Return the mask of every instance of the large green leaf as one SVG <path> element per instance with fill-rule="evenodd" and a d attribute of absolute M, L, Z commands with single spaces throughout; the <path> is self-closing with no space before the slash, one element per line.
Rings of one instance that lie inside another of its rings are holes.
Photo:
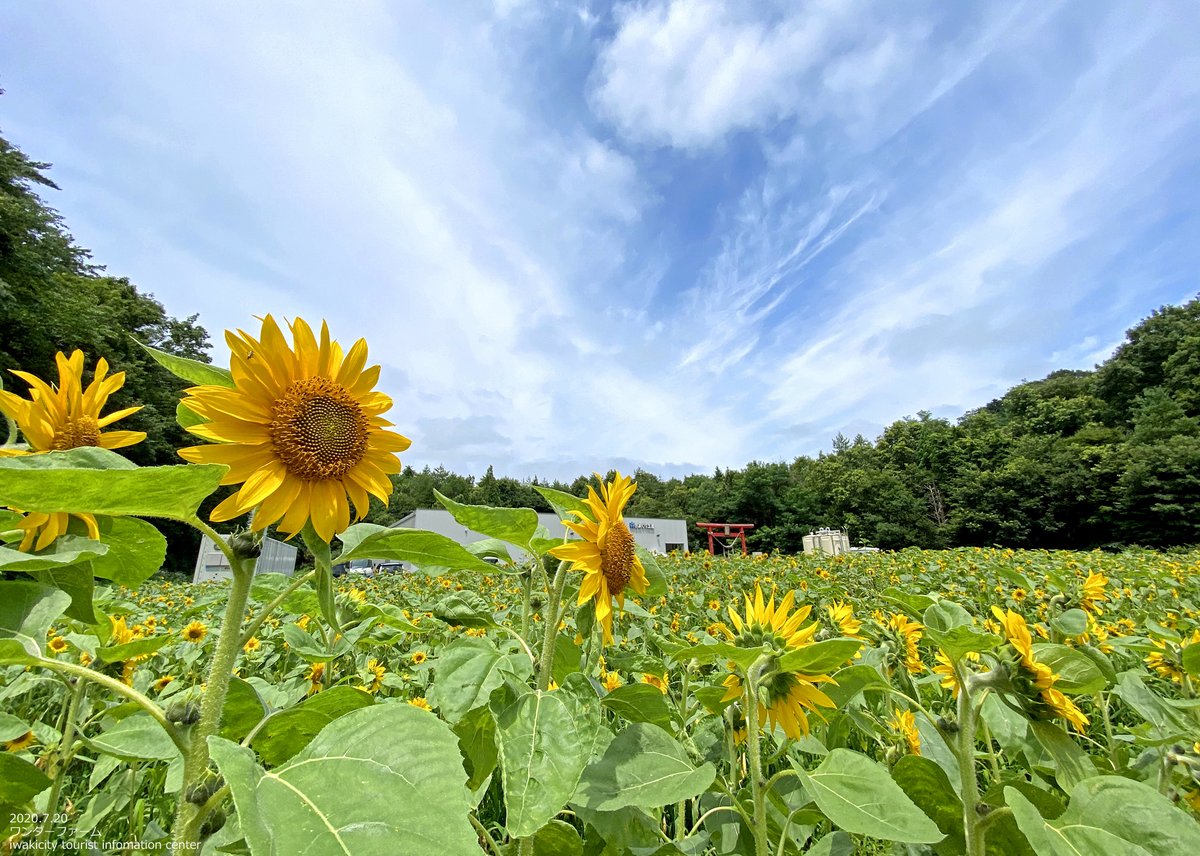
<path fill-rule="evenodd" d="M 164 634 L 145 638 L 137 639 L 121 644 L 110 646 L 101 646 L 96 649 L 96 658 L 101 661 L 111 663 L 124 661 L 134 657 L 141 657 L 154 653 L 173 641 L 173 637 Z"/>
<path fill-rule="evenodd" d="M 246 681 L 236 676 L 231 678 L 223 708 L 220 725 L 220 735 L 231 740 L 242 740 L 267 714 L 266 706 L 253 686 Z"/>
<path fill-rule="evenodd" d="M 1053 760 L 1056 777 L 1060 785 L 1065 791 L 1071 789 L 1084 780 L 1097 774 L 1094 763 L 1072 738 L 1060 727 L 1050 722 L 1030 721 L 1030 729 L 1037 739 Z"/>
<path fill-rule="evenodd" d="M 638 596 L 646 598 L 656 598 L 667 594 L 667 581 L 666 576 L 651 553 L 640 545 L 635 545 L 635 552 L 641 563 L 645 572 L 648 584 L 646 592 Z"/>
<path fill-rule="evenodd" d="M 179 749 L 159 723 L 147 714 L 141 713 L 124 718 L 112 728 L 92 738 L 90 743 L 96 750 L 126 760 L 169 760 L 180 755 Z"/>
<path fill-rule="evenodd" d="M 434 493 L 439 503 L 445 507 L 457 521 L 469 530 L 520 546 L 526 547 L 538 529 L 538 519 L 536 511 L 528 508 L 504 508 L 481 505 L 468 505 L 457 502 L 435 490 Z"/>
<path fill-rule="evenodd" d="M 74 565 L 34 572 L 30 575 L 40 583 L 60 589 L 70 595 L 71 603 L 65 613 L 68 617 L 90 624 L 95 618 L 94 593 L 95 585 L 91 565 L 85 561 Z"/>
<path fill-rule="evenodd" d="M 631 722 L 644 722 L 666 727 L 672 718 L 663 693 L 657 688 L 644 682 L 619 687 L 608 693 L 602 700 L 603 706 L 618 715 Z"/>
<path fill-rule="evenodd" d="M 86 538 L 75 535 L 62 535 L 45 550 L 38 552 L 23 552 L 11 547 L 0 545 L 0 571 L 30 572 L 71 566 L 97 558 L 109 550 L 108 545 Z M 0 495 L 0 502 L 4 497 Z"/>
<path fill-rule="evenodd" d="M 6 458 L 0 458 L 0 476 L 3 480 L 0 502 L 30 511 L 88 513 L 118 516 L 143 516 L 185 519 L 193 516 L 202 501 L 214 491 L 227 468 L 223 465 L 187 465 L 138 468 L 114 452 L 96 447 L 86 447 L 67 451 Z"/>
<path fill-rule="evenodd" d="M 40 583 L 21 581 L 1 581 L 0 586 L 0 664 L 28 663 L 43 655 L 43 645 L 53 622 L 59 618 L 71 603 L 71 596 L 66 592 Z"/>
<path fill-rule="evenodd" d="M 1200 824 L 1153 789 L 1142 783 L 1116 775 L 1089 779 L 1073 787 L 1067 810 L 1055 820 L 1045 820 L 1033 804 L 1014 788 L 1006 788 L 1005 795 L 1019 826 L 1037 853 L 1052 856 L 1109 856 L 1113 854 L 1135 854 L 1139 856 L 1176 856 L 1200 852 Z"/>
<path fill-rule="evenodd" d="M 936 824 L 917 807 L 889 775 L 886 768 L 861 753 L 839 748 L 831 751 L 814 771 L 808 772 L 796 765 L 796 771 L 809 794 L 823 813 L 838 827 L 847 832 L 911 844 L 940 842 L 944 836 Z"/>
<path fill-rule="evenodd" d="M 811 644 L 789 651 L 780 658 L 778 668 L 783 671 L 815 675 L 830 673 L 850 662 L 863 644 L 862 640 L 843 638 L 834 638 Z"/>
<path fill-rule="evenodd" d="M 573 801 L 596 811 L 612 811 L 629 806 L 649 808 L 662 806 L 694 797 L 705 791 L 715 779 L 716 771 L 712 764 L 706 763 L 697 768 L 692 765 L 683 747 L 659 727 L 644 723 L 635 723 L 622 730 L 611 743 L 600 761 L 589 766 L 583 775 Z"/>
<path fill-rule="evenodd" d="M 11 753 L 0 752 L 0 809 L 7 807 L 18 807 L 24 805 L 39 793 L 51 785 L 51 780 L 34 764 Z"/>
<path fill-rule="evenodd" d="M 108 579 L 119 585 L 134 588 L 149 578 L 161 568 L 166 554 L 167 544 L 165 537 L 152 525 L 145 521 L 127 517 L 100 517 L 97 521 L 102 540 L 109 550 L 91 561 L 92 571 L 96 577 Z"/>
<path fill-rule="evenodd" d="M 272 714 L 255 736 L 251 744 L 267 764 L 277 766 L 291 758 L 307 746 L 313 738 L 331 723 L 358 709 L 371 706 L 374 700 L 367 692 L 348 686 L 339 686 L 314 695 L 296 706 Z"/>
<path fill-rule="evenodd" d="M 533 850 L 534 856 L 582 856 L 583 850 L 583 843 L 575 827 L 563 821 L 557 820 L 552 820 L 534 834 L 533 839 Z"/>
<path fill-rule="evenodd" d="M 344 548 L 333 563 L 338 564 L 356 559 L 370 558 L 409 562 L 429 575 L 460 570 L 470 570 L 486 573 L 496 573 L 497 567 L 483 561 L 449 538 L 429 531 L 387 527 L 365 523 L 350 526 L 339 537 Z"/>
<path fill-rule="evenodd" d="M 501 761 L 508 830 L 513 837 L 525 837 L 533 834 L 557 814 L 574 792 L 588 759 L 588 749 L 580 744 L 573 712 L 557 694 L 538 690 L 524 693 L 514 698 L 508 693 L 498 692 L 492 702 L 492 712 L 496 720 L 497 740 Z"/>
<path fill-rule="evenodd" d="M 933 761 L 918 755 L 907 755 L 900 759 L 892 770 L 892 777 L 913 803 L 935 822 L 938 829 L 947 837 L 933 847 L 938 856 L 958 856 L 965 852 L 963 805 L 943 769 Z"/>
<path fill-rule="evenodd" d="M 495 769 L 499 760 L 498 748 L 496 744 L 496 725 L 490 709 L 486 707 L 479 707 L 472 711 L 456 724 L 453 729 L 459 741 L 459 747 L 468 776 L 467 786 L 472 790 L 478 789 L 488 778 Z"/>
<path fill-rule="evenodd" d="M 1047 643 L 1040 643 L 1032 646 L 1037 659 L 1051 668 L 1057 677 L 1053 687 L 1067 695 L 1092 694 L 1105 688 L 1107 682 L 1098 665 L 1087 655 L 1066 645 Z"/>
<path fill-rule="evenodd" d="M 246 842 L 253 856 L 300 853 L 364 856 L 479 856 L 479 844 L 468 817 L 472 805 L 455 736 L 446 724 L 430 713 L 400 702 L 355 711 L 327 726 L 296 758 L 268 772 L 259 766 L 252 752 L 218 736 L 209 739 L 211 753 L 231 790 Z"/>
<path fill-rule="evenodd" d="M 177 377 L 196 385 L 215 385 L 232 389 L 235 385 L 229 370 L 206 363 L 168 353 L 149 346 L 135 338 L 139 345 L 157 362 Z"/>
<path fill-rule="evenodd" d="M 579 511 L 590 519 L 592 514 L 583 500 L 573 495 L 552 488 L 541 486 L 534 486 L 535 490 L 539 492 L 550 504 L 560 518 L 573 521 L 577 519 L 570 511 Z"/>
<path fill-rule="evenodd" d="M 473 628 L 494 627 L 496 623 L 493 615 L 491 603 L 480 594 L 470 590 L 450 592 L 437 601 L 431 610 L 433 617 L 452 626 L 463 626 Z"/>
<path fill-rule="evenodd" d="M 489 695 L 503 683 L 505 674 L 510 673 L 522 679 L 530 673 L 531 666 L 526 655 L 501 652 L 491 640 L 480 638 L 461 638 L 442 649 L 434 665 L 435 679 L 432 699 L 448 723 L 455 725 L 471 711 L 488 703 Z"/>

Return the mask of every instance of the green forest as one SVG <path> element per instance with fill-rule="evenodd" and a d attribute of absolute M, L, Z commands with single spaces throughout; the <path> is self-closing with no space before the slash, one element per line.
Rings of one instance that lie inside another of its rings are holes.
<path fill-rule="evenodd" d="M 883 548 L 977 546 L 1086 549 L 1138 546 L 1162 548 L 1200 543 L 1200 300 L 1162 308 L 1135 325 L 1112 357 L 1092 371 L 1063 370 L 1021 385 L 952 422 L 923 412 L 896 420 L 876 439 L 835 437 L 830 452 L 785 462 L 749 462 L 745 467 L 664 480 L 647 471 L 636 472 L 639 489 L 626 510 L 628 515 L 753 523 L 753 550 L 799 552 L 803 535 L 822 525 L 846 529 L 854 542 Z M 208 333 L 191 317 L 177 319 L 126 279 L 109 275 L 74 238 L 42 196 L 58 189 L 47 175 L 49 169 L 0 137 L 0 370 L 10 388 L 25 389 L 7 370 L 17 367 L 49 378 L 56 352 L 77 349 L 105 358 L 128 377 L 113 406 L 145 405 L 121 426 L 148 432 L 148 441 L 124 451 L 139 465 L 178 463 L 174 448 L 189 444 L 174 419 L 182 383 L 154 363 L 133 339 L 175 354 L 207 361 Z M 369 521 L 391 523 L 416 507 L 435 507 L 434 489 L 462 502 L 550 509 L 530 483 L 488 472 L 479 478 L 438 468 L 402 471 L 388 507 L 373 506 Z M 172 570 L 189 569 L 196 553 L 190 533 L 167 526 Z M 540 482 L 582 495 L 590 474 L 582 474 L 572 483 Z M 694 530 L 692 548 L 700 548 L 703 532 Z"/>

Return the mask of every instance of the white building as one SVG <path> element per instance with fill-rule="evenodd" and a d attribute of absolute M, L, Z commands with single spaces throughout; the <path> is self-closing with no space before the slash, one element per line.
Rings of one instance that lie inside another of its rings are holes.
<path fill-rule="evenodd" d="M 282 573 L 291 577 L 294 571 L 298 552 L 297 547 L 269 537 L 263 539 L 261 553 L 256 562 L 255 573 Z M 203 536 L 197 558 L 193 578 L 193 583 L 232 578 L 232 573 L 228 560 L 209 537 Z"/>
<path fill-rule="evenodd" d="M 842 531 L 827 528 L 823 528 L 802 537 L 804 554 L 842 555 L 851 551 L 848 535 Z"/>
<path fill-rule="evenodd" d="M 652 553 L 664 554 L 674 550 L 685 550 L 687 546 L 687 525 L 685 520 L 627 517 L 625 521 L 634 537 L 636 543 Z M 443 509 L 416 509 L 391 526 L 432 531 L 465 545 L 488 537 L 465 527 L 454 519 L 450 512 Z M 538 513 L 539 524 L 549 532 L 551 538 L 563 538 L 567 531 L 558 515 L 550 513 Z M 513 559 L 519 561 L 527 557 L 526 553 L 517 549 L 512 549 Z"/>

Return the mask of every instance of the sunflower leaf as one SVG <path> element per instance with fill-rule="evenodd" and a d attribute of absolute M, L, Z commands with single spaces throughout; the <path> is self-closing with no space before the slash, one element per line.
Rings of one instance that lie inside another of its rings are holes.
<path fill-rule="evenodd" d="M 540 493 L 550 504 L 559 517 L 573 521 L 577 519 L 571 512 L 578 512 L 582 514 L 588 519 L 592 519 L 592 514 L 583 500 L 568 493 L 544 486 L 535 485 L 534 489 Z"/>
<path fill-rule="evenodd" d="M 682 746 L 658 726 L 645 723 L 633 723 L 617 735 L 600 761 L 589 766 L 582 777 L 573 800 L 586 808 L 602 811 L 611 811 L 631 806 L 647 808 L 658 807 L 694 797 L 704 792 L 715 780 L 716 770 L 710 762 L 694 768 Z"/>
<path fill-rule="evenodd" d="M 59 589 L 33 582 L 17 581 L 0 582 L 0 664 L 29 663 L 42 656 L 42 645 L 48 634 L 51 625 L 71 604 L 71 596 Z"/>
<path fill-rule="evenodd" d="M 346 714 L 325 727 L 299 755 L 266 773 L 249 750 L 219 737 L 208 738 L 211 754 L 231 790 L 242 831 L 251 853 L 260 856 L 271 853 L 353 853 L 359 856 L 393 856 L 398 853 L 435 853 L 441 856 L 479 856 L 478 840 L 468 818 L 473 805 L 456 736 L 435 715 L 403 703 L 378 705 Z M 354 783 L 353 799 L 347 799 L 346 782 Z"/>
<path fill-rule="evenodd" d="M 667 582 L 666 577 L 652 554 L 642 546 L 635 544 L 635 552 L 644 569 L 648 584 L 647 591 L 640 597 L 652 598 L 661 597 L 667 593 Z"/>
<path fill-rule="evenodd" d="M 67 451 L 5 458 L 0 457 L 0 472 L 3 476 L 3 488 L 0 492 L 0 502 L 29 511 L 83 513 L 102 515 L 163 517 L 186 520 L 194 515 L 201 502 L 215 490 L 228 467 L 214 464 L 149 467 L 139 468 L 114 452 L 96 447 L 84 447 Z"/>
<path fill-rule="evenodd" d="M 945 836 L 931 819 L 919 809 L 892 778 L 885 767 L 862 754 L 848 749 L 836 748 L 831 751 L 816 769 L 810 772 L 795 764 L 793 766 L 806 790 L 823 813 L 838 827 L 846 832 L 912 844 L 931 844 L 941 841 Z"/>
<path fill-rule="evenodd" d="M 469 530 L 520 546 L 528 546 L 538 529 L 538 517 L 534 510 L 527 508 L 502 508 L 483 505 L 469 505 L 457 502 L 445 496 L 435 489 L 434 494 L 438 501 L 450 512 L 454 519 Z"/>
<path fill-rule="evenodd" d="M 403 528 L 394 528 L 365 523 L 360 523 L 347 528 L 339 537 L 342 542 L 342 552 L 333 562 L 338 564 L 357 559 L 371 558 L 409 562 L 428 574 L 438 574 L 461 570 L 467 570 L 494 574 L 498 568 L 477 557 L 453 540 L 433 532 Z"/>
<path fill-rule="evenodd" d="M 532 835 L 560 812 L 575 790 L 587 764 L 591 746 L 586 747 L 580 742 L 574 712 L 558 694 L 537 690 L 515 696 L 499 688 L 493 695 L 491 709 L 496 721 L 499 752 L 501 758 L 508 831 L 515 838 Z"/>
<path fill-rule="evenodd" d="M 197 385 L 215 385 L 233 389 L 235 384 L 229 371 L 221 367 L 168 353 L 149 346 L 134 337 L 131 337 L 158 363 L 179 378 Z"/>
<path fill-rule="evenodd" d="M 861 640 L 845 638 L 836 638 L 802 646 L 783 655 L 779 660 L 778 667 L 780 671 L 810 674 L 826 674 L 850 662 L 863 644 Z"/>
<path fill-rule="evenodd" d="M 100 542 L 73 535 L 61 535 L 47 549 L 35 553 L 19 551 L 10 547 L 0 545 L 0 571 L 13 571 L 30 572 L 71 566 L 100 556 L 108 551 L 108 546 Z"/>

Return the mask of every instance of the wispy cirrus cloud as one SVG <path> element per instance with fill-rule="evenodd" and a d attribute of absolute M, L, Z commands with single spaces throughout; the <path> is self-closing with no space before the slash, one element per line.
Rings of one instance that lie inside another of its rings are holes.
<path fill-rule="evenodd" d="M 1019 381 L 1065 365 L 1087 366 L 1154 305 L 1188 297 L 1200 259 L 1198 14 L 1184 5 L 940 4 L 641 2 L 505 3 L 488 6 L 296 5 L 288 10 L 228 3 L 198 9 L 65 3 L 0 10 L 13 51 L 4 80 L 4 134 L 35 157 L 54 161 L 63 193 L 52 196 L 83 245 L 181 316 L 197 312 L 210 331 L 251 324 L 254 313 L 326 317 L 340 338 L 368 337 L 401 428 L 414 437 L 409 464 L 565 477 L 618 465 L 675 474 L 817 451 L 838 431 L 872 430 L 924 407 L 953 416 Z"/>

